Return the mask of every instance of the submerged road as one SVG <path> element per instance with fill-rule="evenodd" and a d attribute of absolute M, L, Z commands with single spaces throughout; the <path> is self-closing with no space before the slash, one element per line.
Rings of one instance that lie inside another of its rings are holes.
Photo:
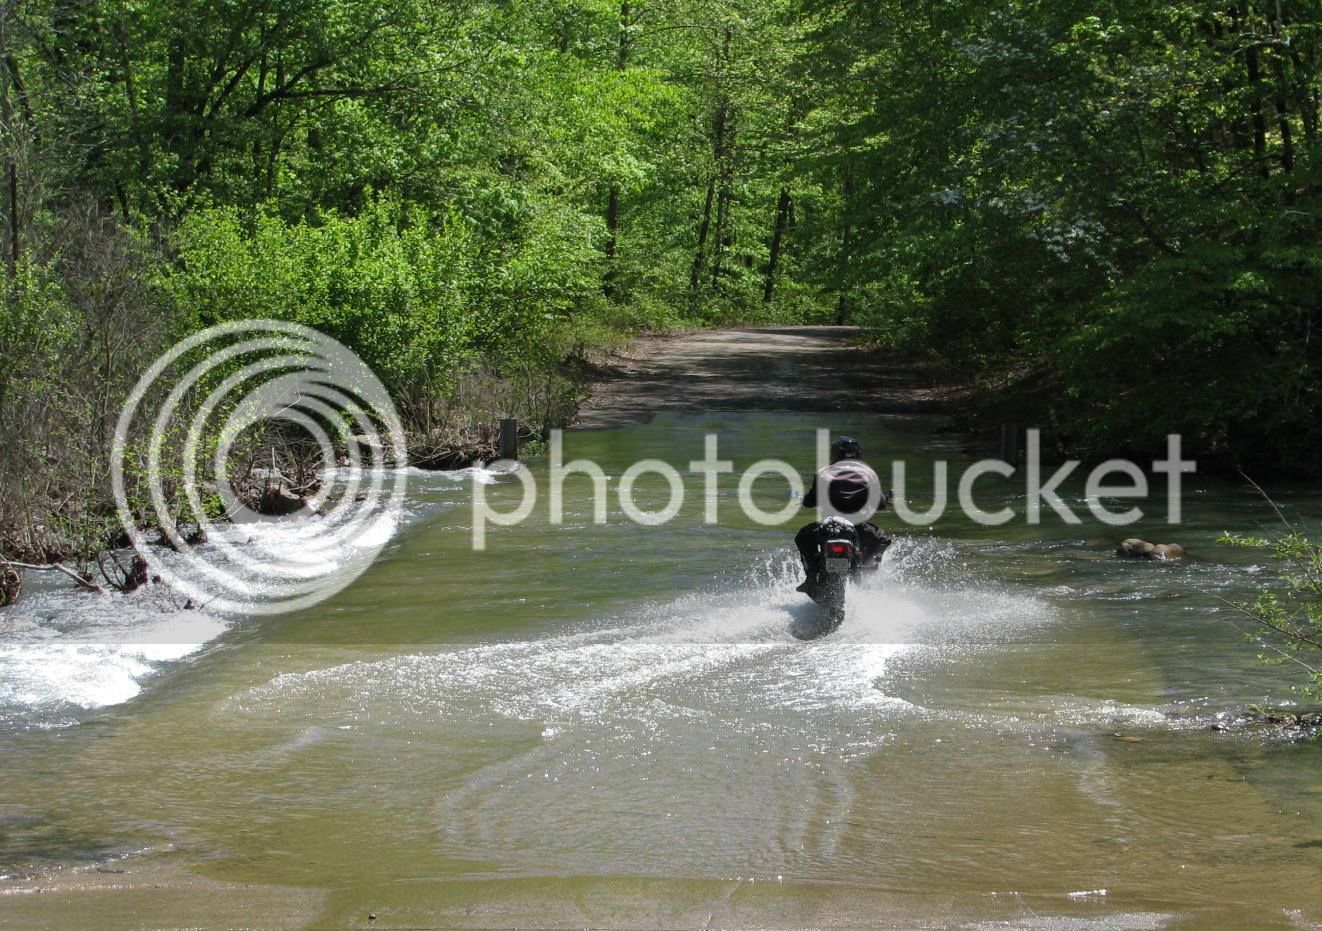
<path fill-rule="evenodd" d="M 324 606 L 242 627 L 77 726 L 10 730 L 0 742 L 0 929 L 285 928 L 812 928 L 1291 931 L 1322 927 L 1320 747 L 1211 729 L 1246 705 L 1288 693 L 1288 682 L 1271 682 L 1205 590 L 1230 600 L 1256 597 L 1253 555 L 1214 543 L 1225 529 L 1250 534 L 1272 519 L 1265 503 L 1197 485 L 1180 536 L 1197 560 L 1136 564 L 1112 558 L 1113 531 L 1052 522 L 985 527 L 952 507 L 936 528 L 900 532 L 881 573 L 851 593 L 846 621 L 833 636 L 804 644 L 792 629 L 817 611 L 800 593 L 789 531 L 736 517 L 728 481 L 719 526 L 696 508 L 642 529 L 613 509 L 603 523 L 585 477 L 570 480 L 562 522 L 538 505 L 520 527 L 496 527 L 488 550 L 471 548 L 474 489 L 509 515 L 525 486 L 512 475 L 417 473 L 400 531 L 374 566 Z M 855 346 L 853 329 L 799 328 L 720 331 L 645 339 L 604 374 L 582 418 L 585 429 L 566 436 L 566 459 L 589 459 L 613 477 L 652 457 L 682 465 L 700 455 L 709 432 L 742 464 L 791 453 L 806 465 L 817 425 L 847 426 L 881 462 L 900 459 L 930 477 L 939 461 L 962 463 L 958 434 L 933 435 L 932 424 L 959 396 L 921 364 Z M 25 664 L 102 687 L 116 667 L 145 678 L 157 662 L 156 641 L 124 642 L 126 621 L 156 631 L 151 600 L 105 595 L 108 645 L 36 640 Z M 548 488 L 550 462 L 529 456 L 528 473 Z M 1018 502 L 1018 489 L 988 484 L 997 506 Z M 1322 498 L 1293 496 L 1300 513 L 1322 513 Z M 1085 494 L 1079 479 L 1061 490 L 1075 503 Z"/>

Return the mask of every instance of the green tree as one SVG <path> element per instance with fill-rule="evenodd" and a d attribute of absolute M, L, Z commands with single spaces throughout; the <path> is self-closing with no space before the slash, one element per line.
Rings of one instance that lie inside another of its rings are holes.
<path fill-rule="evenodd" d="M 1319 470 L 1319 348 L 1312 334 L 1319 254 L 1317 201 L 1318 5 L 1107 4 L 1024 2 L 996 9 L 973 3 L 906 5 L 811 0 L 803 7 L 814 27 L 805 60 L 818 84 L 818 177 L 824 190 L 837 189 L 838 260 L 819 264 L 857 318 L 891 341 L 985 373 L 1012 373 L 1036 389 L 1028 416 L 1057 423 L 1062 440 L 1084 454 L 1148 453 L 1167 432 L 1181 432 L 1203 460 L 1312 474 Z"/>

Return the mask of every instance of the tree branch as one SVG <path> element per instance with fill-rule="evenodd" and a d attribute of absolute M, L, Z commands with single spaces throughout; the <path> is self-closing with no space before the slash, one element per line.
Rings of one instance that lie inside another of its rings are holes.
<path fill-rule="evenodd" d="M 88 590 L 102 594 L 106 593 L 104 588 L 97 583 L 80 575 L 67 567 L 59 563 L 41 565 L 7 561 L 7 565 L 30 570 L 43 571 L 57 570 L 68 576 L 80 586 Z"/>

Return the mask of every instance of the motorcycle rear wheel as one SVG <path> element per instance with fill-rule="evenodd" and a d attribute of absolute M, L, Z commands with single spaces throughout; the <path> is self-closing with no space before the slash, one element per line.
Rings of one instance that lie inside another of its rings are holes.
<path fill-rule="evenodd" d="M 842 573 L 825 573 L 822 579 L 817 600 L 822 608 L 827 620 L 827 632 L 832 632 L 840 626 L 844 619 L 845 607 L 846 575 Z"/>

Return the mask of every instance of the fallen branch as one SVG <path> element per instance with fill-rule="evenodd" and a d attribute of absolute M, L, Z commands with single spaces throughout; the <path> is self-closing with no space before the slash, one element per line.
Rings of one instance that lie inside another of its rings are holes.
<path fill-rule="evenodd" d="M 1242 604 L 1234 602 L 1216 593 L 1205 591 L 1201 592 L 1222 603 L 1255 622 L 1260 628 L 1264 627 L 1277 633 L 1288 639 L 1292 639 L 1322 649 L 1322 643 L 1308 637 L 1297 631 L 1290 630 L 1273 623 L 1250 610 Z M 1319 670 L 1300 659 L 1288 651 L 1273 644 L 1257 633 L 1245 630 L 1232 620 L 1228 620 L 1231 626 L 1260 645 L 1274 653 L 1283 660 L 1295 663 L 1313 676 L 1319 675 Z"/>
<path fill-rule="evenodd" d="M 18 568 L 39 571 L 47 571 L 54 570 L 59 571 L 67 575 L 81 587 L 94 592 L 104 594 L 105 590 L 102 586 L 59 563 L 41 565 L 18 562 L 8 562 L 8 565 Z"/>

